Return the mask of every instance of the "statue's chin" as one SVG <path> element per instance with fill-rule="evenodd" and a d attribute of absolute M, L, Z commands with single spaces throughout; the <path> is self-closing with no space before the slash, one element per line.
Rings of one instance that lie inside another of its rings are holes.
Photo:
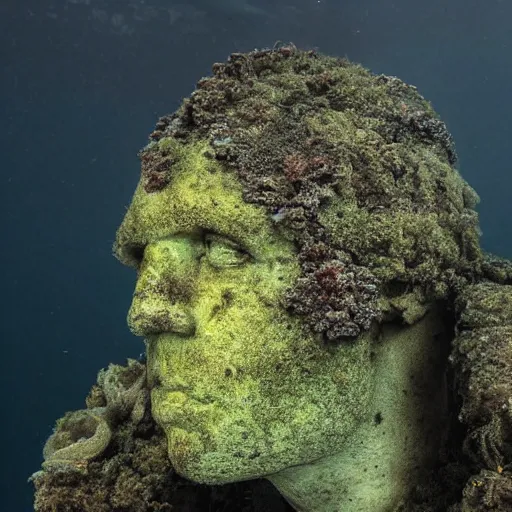
<path fill-rule="evenodd" d="M 209 447 L 207 441 L 202 441 L 206 438 L 196 431 L 191 431 L 175 426 L 164 428 L 167 439 L 168 453 L 170 461 L 175 471 L 184 478 L 200 484 L 219 485 L 261 478 L 283 470 L 283 466 L 278 466 L 278 457 L 272 453 L 260 454 L 252 448 L 248 449 L 238 447 L 233 450 L 216 451 Z"/>
<path fill-rule="evenodd" d="M 202 441 L 199 432 L 190 431 L 177 427 L 171 427 L 166 430 L 168 445 L 168 452 L 171 463 L 178 474 L 184 478 L 202 484 L 217 485 L 256 478 L 260 476 L 251 465 L 245 463 L 246 458 L 234 458 L 232 453 L 214 452 L 208 450 Z"/>

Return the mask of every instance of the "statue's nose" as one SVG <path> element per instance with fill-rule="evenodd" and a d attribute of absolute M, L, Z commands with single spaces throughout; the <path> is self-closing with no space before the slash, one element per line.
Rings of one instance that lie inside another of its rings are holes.
<path fill-rule="evenodd" d="M 171 241 L 165 241 L 146 247 L 140 269 L 132 302 L 127 319 L 130 330 L 137 336 L 144 336 L 166 332 L 173 332 L 188 335 L 193 335 L 195 331 L 195 322 L 190 307 L 190 298 L 192 294 L 194 268 L 197 264 L 197 256 L 190 247 L 183 243 L 178 243 Z"/>
<path fill-rule="evenodd" d="M 136 291 L 127 317 L 128 325 L 133 334 L 140 336 L 146 336 L 166 332 L 174 332 L 186 335 L 193 335 L 195 331 L 195 322 L 186 305 L 182 304 L 172 304 L 168 299 L 152 294 L 151 298 L 138 296 Z"/>

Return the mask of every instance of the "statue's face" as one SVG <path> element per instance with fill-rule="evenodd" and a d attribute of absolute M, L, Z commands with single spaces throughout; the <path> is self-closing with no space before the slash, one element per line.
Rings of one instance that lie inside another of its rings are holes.
<path fill-rule="evenodd" d="M 140 184 L 117 235 L 116 252 L 121 261 L 138 266 L 138 277 L 128 320 L 131 330 L 146 339 L 153 416 L 167 436 L 170 459 L 177 471 L 186 478 L 202 483 L 222 483 L 259 477 L 339 451 L 348 435 L 365 414 L 370 393 L 369 335 L 363 336 L 355 342 L 326 348 L 318 338 L 303 331 L 301 319 L 290 315 L 280 304 L 280 298 L 299 276 L 299 265 L 293 244 L 280 235 L 265 209 L 243 202 L 241 186 L 235 176 L 203 156 L 204 146 L 198 145 L 188 149 L 170 185 L 163 191 L 147 194 Z"/>

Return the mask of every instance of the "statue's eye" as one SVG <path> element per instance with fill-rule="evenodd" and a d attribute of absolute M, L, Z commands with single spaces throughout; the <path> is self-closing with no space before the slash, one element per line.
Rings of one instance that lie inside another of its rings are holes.
<path fill-rule="evenodd" d="M 223 237 L 217 235 L 209 234 L 205 238 L 205 243 L 209 262 L 215 267 L 238 266 L 250 260 L 251 257 L 249 253 L 233 242 Z"/>

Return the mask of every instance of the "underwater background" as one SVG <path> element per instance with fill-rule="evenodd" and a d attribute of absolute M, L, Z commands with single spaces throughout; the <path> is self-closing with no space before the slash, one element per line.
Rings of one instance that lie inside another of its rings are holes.
<path fill-rule="evenodd" d="M 512 35 L 512 2 L 503 0 L 184 0 L 4 0 L 0 1 L 0 113 L 2 249 L 1 254 L 2 287 L 1 328 L 2 449 L 1 510 L 12 512 L 32 511 L 33 488 L 26 479 L 41 466 L 43 446 L 56 421 L 65 411 L 81 408 L 99 369 L 111 362 L 122 363 L 144 351 L 142 341 L 130 334 L 125 322 L 135 279 L 134 271 L 122 267 L 111 255 L 112 241 L 139 178 L 138 150 L 145 144 L 158 116 L 173 112 L 216 61 L 224 61 L 230 53 L 272 46 L 279 40 L 356 61 L 378 73 L 394 75 L 415 86 L 433 104 L 455 138 L 461 174 L 479 192 L 483 249 L 511 259 L 510 219 L 512 215 L 510 150 L 512 135 L 511 67 Z"/>

